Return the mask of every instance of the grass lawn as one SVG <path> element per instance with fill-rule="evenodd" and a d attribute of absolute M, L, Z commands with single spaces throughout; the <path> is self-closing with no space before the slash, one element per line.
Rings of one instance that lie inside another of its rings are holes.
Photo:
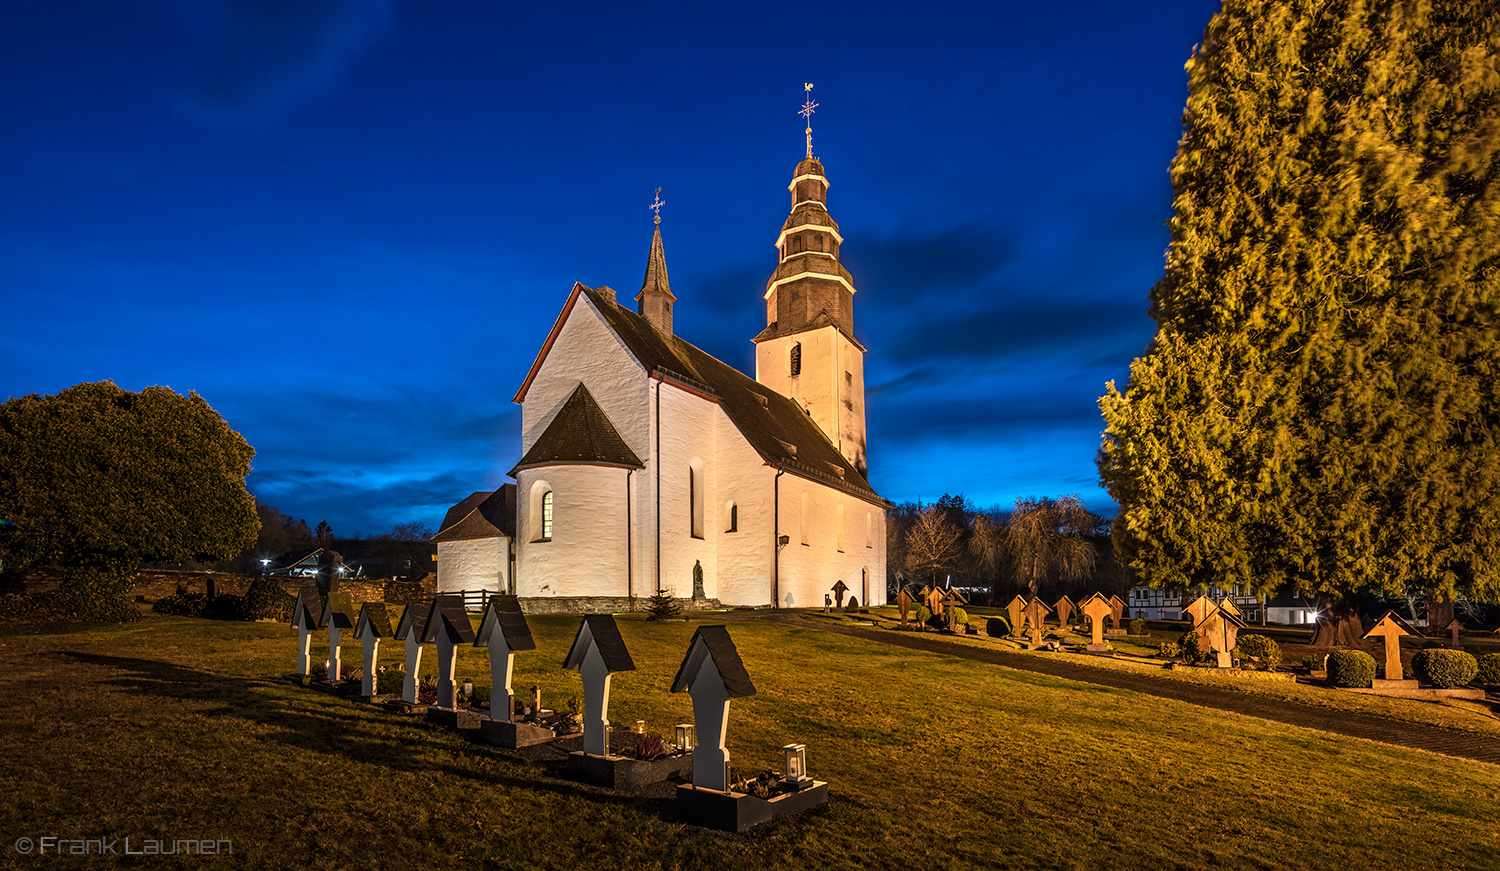
<path fill-rule="evenodd" d="M 974 868 L 1480 868 L 1500 862 L 1500 768 L 1274 724 L 1171 701 L 803 629 L 753 621 L 732 622 L 730 629 L 760 694 L 732 703 L 728 740 L 736 774 L 780 766 L 782 743 L 806 742 L 812 775 L 831 782 L 833 801 L 822 810 L 739 837 L 664 822 L 658 801 L 620 797 L 558 777 L 507 752 L 279 680 L 294 661 L 294 635 L 286 626 L 152 617 L 132 626 L 0 631 L 0 754 L 2 866 L 118 867 L 122 858 L 48 860 L 17 855 L 16 838 L 229 839 L 235 858 L 156 860 L 168 866 L 363 868 Z M 688 697 L 666 692 L 694 625 L 620 620 L 638 670 L 614 677 L 610 719 L 622 726 L 643 718 L 658 733 L 692 719 Z M 578 619 L 530 617 L 539 650 L 518 655 L 514 685 L 522 695 L 535 684 L 550 708 L 581 692 L 578 675 L 560 669 Z M 484 653 L 462 651 L 458 674 L 488 683 Z"/>

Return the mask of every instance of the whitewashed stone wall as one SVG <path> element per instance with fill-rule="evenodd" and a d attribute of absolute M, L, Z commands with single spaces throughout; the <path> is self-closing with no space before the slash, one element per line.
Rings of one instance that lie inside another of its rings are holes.
<path fill-rule="evenodd" d="M 550 466 L 518 472 L 518 529 L 517 594 L 523 597 L 546 596 L 627 596 L 626 469 L 598 466 Z M 539 541 L 538 487 L 549 486 L 553 493 L 553 521 L 551 541 Z"/>
<path fill-rule="evenodd" d="M 510 537 L 506 536 L 438 543 L 436 592 L 455 592 L 467 590 L 489 590 L 497 593 L 506 591 L 508 582 L 507 574 Z"/>
<path fill-rule="evenodd" d="M 865 421 L 863 355 L 843 334 L 832 326 L 758 343 L 756 354 L 756 380 L 797 401 L 845 456 L 852 462 L 862 459 L 865 448 Z M 791 376 L 789 368 L 790 349 L 796 344 L 801 344 L 801 375 Z"/>
<path fill-rule="evenodd" d="M 790 537 L 790 543 L 782 549 L 780 560 L 780 607 L 821 607 L 825 593 L 840 579 L 864 606 L 872 598 L 877 605 L 885 602 L 885 544 L 884 511 L 878 507 L 821 484 L 786 473 L 780 481 L 781 533 Z M 843 551 L 839 549 L 839 505 L 843 506 Z M 868 541 L 864 533 L 868 514 L 871 534 Z M 805 521 L 807 544 L 802 544 Z M 803 514 L 804 496 L 808 513 Z"/>
<path fill-rule="evenodd" d="M 643 460 L 646 455 L 649 428 L 648 381 L 640 366 L 601 320 L 588 297 L 580 292 L 576 305 L 560 331 L 551 350 L 528 390 L 522 409 L 522 456 L 534 444 L 579 382 L 584 383 L 626 442 Z"/>

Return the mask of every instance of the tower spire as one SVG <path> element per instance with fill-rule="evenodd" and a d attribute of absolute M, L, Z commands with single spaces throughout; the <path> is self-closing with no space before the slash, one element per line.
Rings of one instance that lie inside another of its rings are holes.
<path fill-rule="evenodd" d="M 811 116 L 814 112 L 818 104 L 811 99 L 811 90 L 815 86 L 811 83 L 805 83 L 806 100 L 799 114 L 806 119 L 806 158 L 810 159 L 813 157 L 811 131 Z"/>
<path fill-rule="evenodd" d="M 649 206 L 653 211 L 655 225 L 642 286 L 636 298 L 638 305 L 637 311 L 660 332 L 670 336 L 673 331 L 672 309 L 675 298 L 670 289 L 660 228 L 660 208 L 666 204 L 659 197 L 661 188 L 657 187 L 653 203 Z"/>

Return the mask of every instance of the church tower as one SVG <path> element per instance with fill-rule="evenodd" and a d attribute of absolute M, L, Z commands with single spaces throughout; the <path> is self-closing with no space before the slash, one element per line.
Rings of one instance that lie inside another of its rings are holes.
<path fill-rule="evenodd" d="M 826 206 L 828 183 L 822 163 L 812 155 L 809 123 L 807 156 L 798 164 L 789 188 L 792 195 L 791 211 L 776 242 L 780 263 L 765 288 L 767 327 L 753 340 L 756 344 L 756 380 L 799 403 L 862 476 L 867 475 L 863 364 L 864 349 L 853 334 L 853 297 L 856 290 L 849 273 L 838 260 L 842 237 Z M 816 105 L 809 99 L 804 115 Z"/>

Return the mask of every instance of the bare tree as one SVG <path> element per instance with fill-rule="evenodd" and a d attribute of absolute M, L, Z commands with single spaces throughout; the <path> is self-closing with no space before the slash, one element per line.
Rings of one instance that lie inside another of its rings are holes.
<path fill-rule="evenodd" d="M 1017 500 L 1006 534 L 1017 583 L 1027 585 L 1032 596 L 1036 596 L 1042 584 L 1054 577 L 1064 583 L 1075 584 L 1091 575 L 1097 556 L 1096 547 L 1085 537 L 1096 531 L 1101 523 L 1099 516 L 1088 510 L 1075 494 L 1054 499 L 1029 497 Z"/>
<path fill-rule="evenodd" d="M 962 552 L 959 543 L 961 532 L 947 516 L 947 512 L 937 505 L 920 508 L 906 537 L 906 567 L 913 574 L 930 573 L 935 587 L 938 574 L 951 568 Z"/>

